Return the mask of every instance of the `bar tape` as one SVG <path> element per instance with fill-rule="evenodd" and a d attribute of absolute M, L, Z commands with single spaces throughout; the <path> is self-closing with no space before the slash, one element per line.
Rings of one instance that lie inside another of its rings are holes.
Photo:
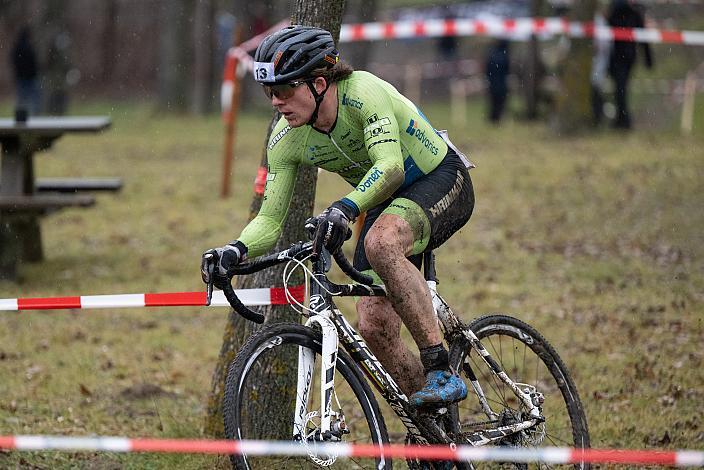
<path fill-rule="evenodd" d="M 371 444 L 364 445 L 343 443 L 315 443 L 316 454 L 345 458 L 354 457 L 377 457 L 382 454 L 387 458 L 458 461 L 541 462 L 553 464 L 602 463 L 633 465 L 659 465 L 689 467 L 704 465 L 704 451 L 666 451 L 611 449 L 580 449 L 553 447 L 533 448 L 457 446 L 453 448 L 437 445 L 425 446 L 388 445 L 383 447 Z M 73 437 L 30 435 L 0 436 L 0 449 L 27 451 L 49 450 L 62 451 L 148 452 L 171 453 L 244 454 L 262 456 L 308 456 L 309 449 L 299 443 L 288 441 L 153 439 L 133 439 L 122 437 Z"/>
<path fill-rule="evenodd" d="M 184 292 L 162 293 L 103 295 L 41 298 L 18 298 L 0 299 L 0 311 L 35 310 L 70 309 L 123 308 L 182 306 L 206 306 L 206 292 Z M 234 290 L 244 305 L 249 306 L 282 305 L 289 304 L 284 288 L 256 288 Z M 210 306 L 220 307 L 229 305 L 222 291 L 213 292 Z M 292 297 L 300 302 L 304 302 L 305 292 L 304 285 L 287 288 Z"/>

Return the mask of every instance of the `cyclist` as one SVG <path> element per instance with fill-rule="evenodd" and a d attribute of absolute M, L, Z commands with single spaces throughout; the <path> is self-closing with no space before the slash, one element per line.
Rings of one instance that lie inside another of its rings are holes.
<path fill-rule="evenodd" d="M 291 25 L 265 38 L 255 53 L 254 75 L 275 107 L 282 115 L 268 142 L 268 176 L 261 210 L 235 240 L 224 246 L 206 251 L 217 259 L 217 274 L 225 276 L 229 268 L 249 257 L 258 256 L 272 249 L 280 235 L 290 201 L 299 164 L 310 164 L 338 174 L 354 187 L 352 191 L 318 215 L 314 247 L 325 246 L 331 253 L 340 248 L 348 234 L 348 225 L 363 212 L 367 212 L 354 258 L 355 267 L 385 284 L 388 297 L 366 297 L 357 302 L 360 333 L 415 406 L 437 406 L 465 399 L 468 390 L 460 377 L 449 370 L 448 355 L 433 310 L 429 288 L 419 270 L 423 252 L 438 247 L 470 219 L 475 198 L 467 168 L 472 166 L 428 121 L 415 105 L 391 85 L 370 73 L 357 71 L 341 61 L 330 32 L 312 27 Z M 420 361 L 400 339 L 401 321 L 407 326 L 420 351 Z"/>

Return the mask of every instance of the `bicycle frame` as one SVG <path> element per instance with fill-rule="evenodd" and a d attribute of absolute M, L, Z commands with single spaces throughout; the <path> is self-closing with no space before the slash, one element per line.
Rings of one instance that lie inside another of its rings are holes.
<path fill-rule="evenodd" d="M 345 429 L 344 416 L 333 424 L 332 398 L 334 394 L 334 379 L 338 348 L 340 343 L 382 395 L 407 429 L 409 437 L 414 443 L 423 444 L 430 443 L 424 431 L 431 431 L 441 442 L 450 443 L 450 439 L 442 428 L 433 420 L 424 420 L 410 404 L 408 398 L 372 352 L 363 339 L 333 302 L 333 296 L 384 296 L 386 292 L 384 286 L 355 284 L 337 285 L 329 281 L 325 274 L 325 262 L 322 256 L 313 263 L 313 275 L 316 281 L 311 283 L 308 319 L 305 324 L 308 328 L 318 324 L 322 332 L 322 362 L 320 382 L 320 439 L 328 438 Z M 462 336 L 482 359 L 494 374 L 512 390 L 529 411 L 530 419 L 492 429 L 476 431 L 465 436 L 468 444 L 478 446 L 494 442 L 543 422 L 538 397 L 531 395 L 529 390 L 524 391 L 506 374 L 483 346 L 476 335 L 463 324 L 437 292 L 433 257 L 431 252 L 424 257 L 425 274 L 431 294 L 433 305 L 443 333 L 448 342 Z M 299 347 L 297 393 L 293 432 L 295 438 L 300 436 L 305 439 L 306 415 L 315 365 L 315 356 L 308 348 Z M 465 364 L 467 374 L 483 411 L 490 420 L 496 420 L 499 415 L 491 409 L 481 386 L 469 365 Z"/>

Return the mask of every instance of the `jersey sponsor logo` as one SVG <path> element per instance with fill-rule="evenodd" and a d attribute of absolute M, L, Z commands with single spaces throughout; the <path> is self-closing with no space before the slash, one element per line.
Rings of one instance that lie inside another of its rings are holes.
<path fill-rule="evenodd" d="M 361 150 L 364 146 L 364 142 L 353 138 L 347 143 L 351 150 L 354 152 Z"/>
<path fill-rule="evenodd" d="M 337 152 L 333 149 L 332 149 L 327 145 L 314 145 L 308 147 L 307 151 L 309 160 L 315 164 L 320 164 L 320 162 L 315 162 L 315 158 L 329 157 Z M 326 160 L 327 161 L 335 160 L 338 158 L 334 156 L 334 158 Z"/>
<path fill-rule="evenodd" d="M 366 137 L 368 133 L 370 135 L 366 138 L 372 138 L 382 134 L 390 133 L 384 127 L 392 124 L 388 117 L 384 117 L 379 120 L 378 115 L 374 114 L 367 119 L 368 126 L 364 128 L 364 134 Z"/>
<path fill-rule="evenodd" d="M 347 93 L 343 93 L 342 102 L 343 105 L 353 107 L 357 109 L 362 109 L 364 103 L 360 101 L 353 98 L 349 98 L 346 94 Z"/>
<path fill-rule="evenodd" d="M 374 146 L 378 144 L 386 143 L 397 142 L 397 140 L 395 139 L 383 139 L 371 143 L 367 148 L 367 150 L 371 149 Z"/>
<path fill-rule="evenodd" d="M 410 119 L 410 122 L 406 130 L 406 133 L 417 138 L 425 148 L 435 155 L 438 155 L 438 147 L 434 145 L 432 141 L 425 135 L 425 131 L 418 128 L 418 123 L 412 119 Z"/>
<path fill-rule="evenodd" d="M 338 157 L 334 157 L 332 158 L 326 159 L 319 161 L 313 163 L 317 166 L 321 166 L 327 163 L 338 160 Z"/>
<path fill-rule="evenodd" d="M 283 51 L 277 51 L 277 52 L 275 55 L 274 62 L 273 60 L 274 67 L 274 69 L 283 55 Z"/>
<path fill-rule="evenodd" d="M 456 199 L 460 193 L 465 180 L 461 172 L 457 170 L 457 179 L 455 183 L 449 193 L 447 194 L 439 201 L 429 209 L 432 216 L 435 217 L 440 213 L 445 211 Z"/>
<path fill-rule="evenodd" d="M 339 173 L 345 173 L 352 170 L 359 168 L 361 166 L 371 163 L 371 160 L 368 159 L 363 161 L 349 165 L 344 167 L 339 170 L 338 169 Z"/>
<path fill-rule="evenodd" d="M 272 150 L 275 145 L 291 130 L 291 126 L 286 126 L 278 133 L 272 138 L 267 149 Z"/>
<path fill-rule="evenodd" d="M 363 193 L 372 186 L 372 184 L 378 180 L 384 173 L 384 172 L 374 166 L 371 173 L 363 182 L 358 185 L 356 189 Z"/>

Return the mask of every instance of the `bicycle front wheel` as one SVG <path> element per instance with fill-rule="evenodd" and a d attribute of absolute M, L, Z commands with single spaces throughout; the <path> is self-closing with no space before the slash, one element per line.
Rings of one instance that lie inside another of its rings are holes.
<path fill-rule="evenodd" d="M 531 326 L 515 318 L 503 315 L 490 315 L 475 319 L 468 327 L 475 333 L 484 347 L 506 374 L 523 389 L 542 394 L 544 401 L 542 408 L 543 423 L 518 433 L 507 436 L 495 444 L 512 447 L 535 447 L 550 446 L 580 448 L 589 448 L 590 444 L 586 417 L 574 383 L 566 367 L 553 347 Z M 489 405 L 496 416 L 489 418 L 481 408 L 476 397 L 471 396 L 458 404 L 457 413 L 459 440 L 478 431 L 494 429 L 501 426 L 519 422 L 527 418 L 526 409 L 510 388 L 503 383 L 491 370 L 464 338 L 454 342 L 451 347 L 451 363 L 467 382 L 474 374 L 486 397 Z M 531 464 L 487 463 L 473 462 L 475 468 L 538 468 L 571 467 L 540 463 Z M 574 468 L 589 469 L 589 463 L 574 464 Z"/>
<path fill-rule="evenodd" d="M 339 458 L 316 451 L 316 443 L 321 441 L 320 424 L 321 333 L 299 324 L 284 323 L 269 326 L 251 336 L 230 366 L 226 383 L 223 408 L 225 431 L 227 439 L 248 440 L 293 440 L 300 445 L 304 456 L 278 456 L 232 455 L 231 459 L 234 469 L 257 469 L 272 468 L 303 469 L 327 466 L 344 469 L 391 469 L 391 460 L 382 458 Z M 357 367 L 346 351 L 338 350 L 332 400 L 334 433 L 321 437 L 324 442 L 342 441 L 347 443 L 381 445 L 388 443 L 388 436 L 384 421 L 374 396 L 368 385 L 361 377 Z M 296 410 L 298 349 L 312 355 L 315 366 L 310 377 L 307 410 Z M 299 427 L 294 433 L 294 414 L 304 418 L 304 432 Z"/>

